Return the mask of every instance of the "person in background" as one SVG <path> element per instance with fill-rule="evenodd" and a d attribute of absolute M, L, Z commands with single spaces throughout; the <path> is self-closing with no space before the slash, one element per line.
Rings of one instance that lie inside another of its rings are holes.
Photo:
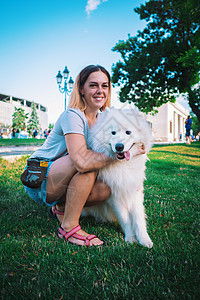
<path fill-rule="evenodd" d="M 11 138 L 15 138 L 15 134 L 16 132 L 15 128 L 12 128 Z"/>
<path fill-rule="evenodd" d="M 38 134 L 36 127 L 33 132 L 33 138 L 36 138 Z"/>
<path fill-rule="evenodd" d="M 47 129 L 45 129 L 44 132 L 44 136 L 47 140 L 48 134 Z"/>
<path fill-rule="evenodd" d="M 41 127 L 39 132 L 40 136 L 40 139 L 44 138 L 43 137 L 43 132 Z"/>
<path fill-rule="evenodd" d="M 192 123 L 192 119 L 191 119 L 190 115 L 189 115 L 186 120 L 185 122 L 186 134 L 186 142 L 189 146 L 191 143 L 191 137 L 190 132 Z"/>
<path fill-rule="evenodd" d="M 16 138 L 19 138 L 19 129 L 17 129 L 15 135 Z"/>
<path fill-rule="evenodd" d="M 200 132 L 199 132 L 196 137 L 196 140 L 200 142 Z"/>

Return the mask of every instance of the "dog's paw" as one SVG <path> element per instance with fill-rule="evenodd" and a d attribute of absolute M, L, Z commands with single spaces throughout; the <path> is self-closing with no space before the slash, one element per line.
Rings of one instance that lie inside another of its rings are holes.
<path fill-rule="evenodd" d="M 125 242 L 133 243 L 137 242 L 137 241 L 134 236 L 125 236 Z"/>
<path fill-rule="evenodd" d="M 153 247 L 153 243 L 150 238 L 146 238 L 148 239 L 140 240 L 139 242 L 140 244 L 146 247 L 151 248 Z"/>

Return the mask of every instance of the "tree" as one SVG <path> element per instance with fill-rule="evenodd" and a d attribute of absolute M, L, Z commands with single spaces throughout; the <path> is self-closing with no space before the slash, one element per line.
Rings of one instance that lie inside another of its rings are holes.
<path fill-rule="evenodd" d="M 32 102 L 31 107 L 32 109 L 30 117 L 28 121 L 27 130 L 30 136 L 31 135 L 33 134 L 33 130 L 36 129 L 37 129 L 38 132 L 39 130 L 39 120 L 36 109 L 36 106 L 34 102 Z"/>
<path fill-rule="evenodd" d="M 197 117 L 195 115 L 191 114 L 192 122 L 192 126 L 191 127 L 193 131 L 193 134 L 196 136 L 200 131 L 200 123 L 198 121 Z"/>
<path fill-rule="evenodd" d="M 22 131 L 20 130 L 25 130 L 26 126 L 26 120 L 28 117 L 28 113 L 25 113 L 24 109 L 20 108 L 16 108 L 15 106 L 15 111 L 12 116 L 12 127 L 16 129 L 17 130 Z"/>
<path fill-rule="evenodd" d="M 127 41 L 119 41 L 112 50 L 120 53 L 123 60 L 113 65 L 112 70 L 113 71 L 112 80 L 114 84 L 122 85 L 119 95 L 121 102 L 132 101 L 141 110 L 145 112 L 149 112 L 169 101 L 174 102 L 176 93 L 186 93 L 190 106 L 200 123 L 200 87 L 193 88 L 199 82 L 200 62 L 200 0 L 150 0 L 134 10 L 140 15 L 140 19 L 146 20 L 147 24 L 143 32 L 139 31 L 135 37 L 128 36 Z"/>
<path fill-rule="evenodd" d="M 49 130 L 52 130 L 54 126 L 54 123 L 49 123 Z"/>

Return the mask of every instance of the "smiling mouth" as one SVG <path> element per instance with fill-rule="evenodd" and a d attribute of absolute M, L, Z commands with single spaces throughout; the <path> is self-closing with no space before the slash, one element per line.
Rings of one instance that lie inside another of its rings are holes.
<path fill-rule="evenodd" d="M 101 97 L 95 97 L 95 100 L 100 101 L 101 101 L 105 98 Z"/>

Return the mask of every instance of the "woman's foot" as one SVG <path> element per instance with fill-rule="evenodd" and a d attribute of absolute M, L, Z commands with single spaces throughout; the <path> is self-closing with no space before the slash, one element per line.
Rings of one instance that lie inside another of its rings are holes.
<path fill-rule="evenodd" d="M 104 243 L 94 235 L 90 235 L 81 229 L 80 225 L 79 225 L 74 228 L 68 231 L 61 227 L 59 227 L 58 232 L 58 237 L 66 239 L 70 243 L 82 246 L 86 245 L 87 246 L 96 246 L 101 245 Z"/>
<path fill-rule="evenodd" d="M 63 220 L 64 216 L 64 211 L 62 211 L 58 209 L 57 209 L 56 205 L 54 206 L 52 206 L 49 211 L 49 216 L 53 219 L 57 219 L 59 222 L 61 224 Z"/>

